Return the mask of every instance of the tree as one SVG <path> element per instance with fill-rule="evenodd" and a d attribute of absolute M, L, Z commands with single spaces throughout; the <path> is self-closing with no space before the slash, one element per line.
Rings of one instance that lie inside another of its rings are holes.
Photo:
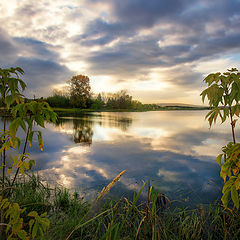
<path fill-rule="evenodd" d="M 87 101 L 90 97 L 90 91 L 91 89 L 88 76 L 81 75 L 78 75 L 74 76 L 68 81 L 69 87 L 70 103 L 75 107 L 86 108 L 87 104 Z"/>
<path fill-rule="evenodd" d="M 121 109 L 131 109 L 132 107 L 132 96 L 129 95 L 126 90 L 121 90 L 114 94 L 110 95 L 107 102 L 107 106 L 108 108 Z"/>
<path fill-rule="evenodd" d="M 66 108 L 70 107 L 70 101 L 68 96 L 62 91 L 56 91 L 56 89 L 53 93 L 53 95 L 46 98 L 46 102 L 52 107 L 59 107 Z"/>
<path fill-rule="evenodd" d="M 97 97 L 98 98 L 92 99 L 92 103 L 90 107 L 90 108 L 99 110 L 104 108 L 104 100 L 103 102 L 102 97 L 100 93 L 99 93 Z"/>
<path fill-rule="evenodd" d="M 230 193 L 231 193 L 231 197 L 234 204 L 237 209 L 239 208 L 240 177 L 240 143 L 236 142 L 235 127 L 236 123 L 240 115 L 240 72 L 235 68 L 233 68 L 222 74 L 219 72 L 214 74 L 210 74 L 203 80 L 208 84 L 208 88 L 201 93 L 202 98 L 203 102 L 206 96 L 209 102 L 210 107 L 212 107 L 211 111 L 206 115 L 206 119 L 207 118 L 211 127 L 213 121 L 216 122 L 217 118 L 220 117 L 223 124 L 228 117 L 230 121 L 232 135 L 232 141 L 222 148 L 223 153 L 218 156 L 216 160 L 221 168 L 220 176 L 224 179 L 224 185 L 222 191 L 223 195 L 221 199 L 224 206 L 227 207 L 229 200 Z"/>

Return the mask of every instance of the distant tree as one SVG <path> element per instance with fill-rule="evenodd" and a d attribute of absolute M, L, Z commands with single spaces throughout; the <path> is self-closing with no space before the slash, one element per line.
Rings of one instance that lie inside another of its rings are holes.
<path fill-rule="evenodd" d="M 103 101 L 102 98 L 101 94 L 99 93 L 97 97 L 97 100 L 102 102 Z"/>
<path fill-rule="evenodd" d="M 81 75 L 78 75 L 74 76 L 68 81 L 69 87 L 70 103 L 75 107 L 86 108 L 87 106 L 88 99 L 90 98 L 90 91 L 91 89 L 88 76 Z"/>
<path fill-rule="evenodd" d="M 109 108 L 120 109 L 131 109 L 132 107 L 132 96 L 129 95 L 126 90 L 122 90 L 114 94 L 110 95 L 109 96 L 107 103 L 107 107 Z"/>
<path fill-rule="evenodd" d="M 50 96 L 46 98 L 46 102 L 52 107 L 69 108 L 70 106 L 70 100 L 66 93 L 62 91 L 56 90 L 54 90 L 52 96 Z"/>
<path fill-rule="evenodd" d="M 97 97 L 98 98 L 92 99 L 92 103 L 90 108 L 95 109 L 99 109 L 97 110 L 102 109 L 103 109 L 105 104 L 103 100 L 102 101 L 102 97 L 100 93 L 99 93 Z"/>

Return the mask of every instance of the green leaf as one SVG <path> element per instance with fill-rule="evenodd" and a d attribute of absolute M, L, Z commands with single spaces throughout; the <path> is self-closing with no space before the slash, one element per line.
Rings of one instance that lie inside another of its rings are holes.
<path fill-rule="evenodd" d="M 24 162 L 24 166 L 28 171 L 30 168 L 30 166 L 29 162 L 24 161 L 26 162 Z"/>
<path fill-rule="evenodd" d="M 44 123 L 44 117 L 41 115 L 37 115 L 35 121 L 36 119 L 36 123 L 42 127 L 45 128 Z"/>
<path fill-rule="evenodd" d="M 238 193 L 234 184 L 231 188 L 231 197 L 234 204 L 237 209 L 239 208 L 239 198 Z"/>
<path fill-rule="evenodd" d="M 24 131 L 25 133 L 26 131 L 26 127 L 25 122 L 21 119 L 19 117 L 19 123 L 21 127 Z"/>
<path fill-rule="evenodd" d="M 222 203 L 223 203 L 224 207 L 227 207 L 229 199 L 230 191 L 226 191 L 223 195 L 221 199 Z"/>
<path fill-rule="evenodd" d="M 24 230 L 20 230 L 17 234 L 20 239 L 25 240 L 27 239 L 27 234 Z"/>
<path fill-rule="evenodd" d="M 5 101 L 8 108 L 9 108 L 11 104 L 12 104 L 14 100 L 12 95 L 8 95 L 7 97 L 6 95 Z"/>
<path fill-rule="evenodd" d="M 221 168 L 221 162 L 223 154 L 219 154 L 216 160 L 216 161 L 219 165 Z"/>
<path fill-rule="evenodd" d="M 39 216 L 41 217 L 46 217 L 47 216 L 47 212 L 44 212 L 44 213 Z"/>
<path fill-rule="evenodd" d="M 34 239 L 37 233 L 39 226 L 39 225 L 36 221 L 35 223 L 32 230 L 32 238 Z"/>
<path fill-rule="evenodd" d="M 225 162 L 221 167 L 220 176 L 224 179 L 224 183 L 226 180 L 226 176 L 227 178 L 228 174 L 230 167 L 230 163 L 229 162 Z"/>
<path fill-rule="evenodd" d="M 231 177 L 224 185 L 222 189 L 222 192 L 223 194 L 228 191 L 229 193 L 231 189 L 232 184 L 233 186 L 234 181 Z"/>
<path fill-rule="evenodd" d="M 33 137 L 34 131 L 30 131 L 28 138 L 29 145 L 31 148 L 32 143 L 32 139 Z"/>
<path fill-rule="evenodd" d="M 17 118 L 18 119 L 14 119 L 9 126 L 9 131 L 11 136 L 15 136 L 19 126 L 19 119 Z"/>
<path fill-rule="evenodd" d="M 38 131 L 38 139 L 40 150 L 43 151 L 43 142 L 42 135 L 41 131 Z"/>
<path fill-rule="evenodd" d="M 24 168 L 24 164 L 22 164 L 19 168 L 20 173 L 23 174 L 24 174 L 25 170 Z"/>
<path fill-rule="evenodd" d="M 28 215 L 28 216 L 33 217 L 37 217 L 38 215 L 39 214 L 35 211 L 31 211 Z"/>
<path fill-rule="evenodd" d="M 32 218 L 29 222 L 29 231 L 31 232 L 33 224 L 34 224 L 35 220 L 33 219 Z"/>

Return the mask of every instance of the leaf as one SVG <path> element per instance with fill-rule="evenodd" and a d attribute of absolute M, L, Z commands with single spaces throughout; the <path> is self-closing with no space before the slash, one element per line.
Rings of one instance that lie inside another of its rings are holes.
<path fill-rule="evenodd" d="M 227 178 L 228 174 L 230 167 L 230 163 L 229 162 L 225 162 L 221 167 L 220 176 L 224 179 L 224 183 L 226 180 L 226 176 Z"/>
<path fill-rule="evenodd" d="M 224 193 L 221 199 L 222 203 L 223 203 L 224 207 L 227 207 L 229 199 L 230 191 L 228 191 Z"/>
<path fill-rule="evenodd" d="M 8 141 L 4 143 L 3 146 L 3 147 L 6 151 L 9 150 L 10 146 L 10 141 L 9 143 Z"/>
<path fill-rule="evenodd" d="M 18 128 L 19 126 L 19 119 L 17 118 L 18 119 L 14 119 L 9 126 L 9 131 L 11 136 L 15 136 Z"/>
<path fill-rule="evenodd" d="M 32 230 L 32 238 L 34 239 L 37 233 L 39 225 L 36 221 L 35 223 Z"/>
<path fill-rule="evenodd" d="M 17 168 L 21 168 L 20 167 L 23 163 L 23 161 L 21 160 L 17 163 Z M 19 159 L 21 159 L 21 156 L 20 157 Z"/>
<path fill-rule="evenodd" d="M 234 204 L 237 209 L 239 208 L 239 200 L 238 193 L 234 184 L 231 188 L 231 197 Z"/>
<path fill-rule="evenodd" d="M 8 108 L 11 107 L 9 106 L 13 103 L 13 99 L 14 100 L 12 95 L 8 95 L 7 97 L 6 95 L 5 101 Z"/>
<path fill-rule="evenodd" d="M 39 216 L 41 217 L 46 217 L 47 216 L 47 212 L 44 212 L 44 213 Z"/>
<path fill-rule="evenodd" d="M 34 131 L 30 131 L 28 138 L 29 145 L 31 148 L 32 143 L 32 139 L 33 137 Z"/>
<path fill-rule="evenodd" d="M 29 162 L 24 161 L 26 162 L 24 162 L 24 166 L 28 171 L 30 168 L 30 166 Z"/>
<path fill-rule="evenodd" d="M 29 231 L 31 232 L 33 224 L 34 224 L 35 220 L 33 219 L 32 218 L 29 222 Z"/>
<path fill-rule="evenodd" d="M 21 119 L 19 117 L 19 123 L 22 128 L 24 131 L 25 133 L 26 131 L 26 127 L 25 122 Z"/>
<path fill-rule="evenodd" d="M 17 234 L 20 239 L 25 240 L 27 239 L 27 234 L 24 230 L 20 230 Z"/>
<path fill-rule="evenodd" d="M 221 168 L 221 162 L 223 154 L 219 154 L 216 160 L 216 161 L 219 165 Z"/>
<path fill-rule="evenodd" d="M 239 106 L 236 107 L 235 115 L 239 117 Z"/>
<path fill-rule="evenodd" d="M 39 214 L 35 211 L 31 211 L 28 215 L 28 216 L 33 217 L 37 217 L 38 215 Z"/>
<path fill-rule="evenodd" d="M 231 124 L 233 127 L 234 129 L 237 121 L 237 119 L 234 119 Z"/>
<path fill-rule="evenodd" d="M 224 185 L 222 189 L 222 192 L 223 194 L 228 191 L 229 193 L 231 189 L 231 185 L 232 186 L 234 182 L 233 178 L 229 178 L 231 179 L 227 181 Z M 235 180 L 235 177 L 234 178 Z"/>
<path fill-rule="evenodd" d="M 24 168 L 24 164 L 22 164 L 19 169 L 20 173 L 23 174 L 24 174 L 25 170 Z"/>
<path fill-rule="evenodd" d="M 43 142 L 42 135 L 41 131 L 38 131 L 38 139 L 40 150 L 43 151 Z"/>
<path fill-rule="evenodd" d="M 236 190 L 240 190 L 240 179 L 238 179 L 235 183 Z"/>
<path fill-rule="evenodd" d="M 12 172 L 12 168 L 10 168 L 7 170 L 7 174 L 10 174 Z"/>
<path fill-rule="evenodd" d="M 202 102 L 204 103 L 205 98 L 207 94 L 207 89 L 205 90 L 199 95 L 202 96 Z"/>
<path fill-rule="evenodd" d="M 37 124 L 44 128 L 45 128 L 44 123 L 44 117 L 41 115 L 37 115 L 35 119 Z"/>

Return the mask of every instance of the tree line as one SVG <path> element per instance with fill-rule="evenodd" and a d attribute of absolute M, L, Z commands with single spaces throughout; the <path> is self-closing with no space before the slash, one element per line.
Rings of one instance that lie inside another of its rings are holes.
<path fill-rule="evenodd" d="M 104 109 L 108 110 L 112 109 L 145 110 L 156 110 L 160 108 L 157 104 L 144 104 L 137 100 L 134 100 L 132 96 L 125 90 L 121 90 L 115 93 L 109 93 L 101 92 L 103 93 L 94 94 L 91 90 L 90 81 L 88 76 L 80 75 L 75 75 L 71 79 L 67 81 L 67 87 L 63 90 L 55 90 L 52 95 L 46 98 L 46 102 L 47 101 L 51 107 L 60 108 L 78 108 L 85 109 L 104 110 Z"/>

